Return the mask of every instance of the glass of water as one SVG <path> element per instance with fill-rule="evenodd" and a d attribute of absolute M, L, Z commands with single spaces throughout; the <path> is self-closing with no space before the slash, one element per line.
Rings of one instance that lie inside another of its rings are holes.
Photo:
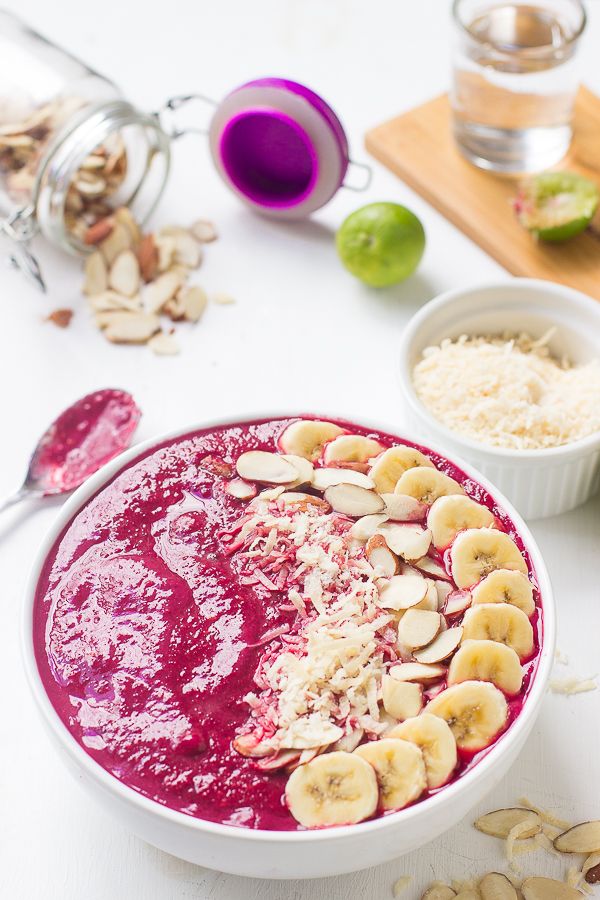
<path fill-rule="evenodd" d="M 454 136 L 462 153 L 477 166 L 497 172 L 514 173 L 542 171 L 562 160 L 568 149 L 572 138 L 571 119 L 579 82 L 576 61 L 578 45 L 586 24 L 586 14 L 581 0 L 454 0 L 453 9 L 455 39 L 451 98 Z"/>

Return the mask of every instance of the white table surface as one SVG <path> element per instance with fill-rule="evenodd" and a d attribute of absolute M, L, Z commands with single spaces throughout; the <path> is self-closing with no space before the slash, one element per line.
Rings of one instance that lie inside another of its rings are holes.
<path fill-rule="evenodd" d="M 79 264 L 47 248 L 38 248 L 51 292 L 44 298 L 11 271 L 0 267 L 4 336 L 0 359 L 0 405 L 3 437 L 0 495 L 15 487 L 35 438 L 56 413 L 81 394 L 108 384 L 132 390 L 144 412 L 139 439 L 214 415 L 238 417 L 257 409 L 328 410 L 403 424 L 394 372 L 398 338 L 411 314 L 441 290 L 507 275 L 495 263 L 377 163 L 371 189 L 363 196 L 344 191 L 309 222 L 285 227 L 252 216 L 229 194 L 212 171 L 203 138 L 190 138 L 177 144 L 172 182 L 154 221 L 184 223 L 202 215 L 214 219 L 223 237 L 208 249 L 198 280 L 210 290 L 226 290 L 238 300 L 232 307 L 211 307 L 197 328 L 181 329 L 183 353 L 177 358 L 156 358 L 145 348 L 112 347 L 94 330 L 79 294 Z M 361 135 L 373 125 L 445 89 L 449 54 L 448 2 L 440 0 L 326 0 L 220 0 L 216 3 L 171 0 L 167 3 L 10 0 L 5 5 L 109 75 L 138 103 L 153 109 L 169 94 L 199 90 L 217 98 L 242 81 L 265 74 L 289 75 L 316 87 L 336 107 L 350 134 L 354 157 L 365 159 Z M 411 899 L 432 879 L 477 874 L 502 865 L 498 844 L 471 829 L 471 819 L 420 851 L 373 870 L 322 881 L 269 882 L 232 877 L 189 865 L 146 845 L 96 808 L 60 764 L 42 729 L 20 668 L 19 631 L 22 594 L 32 555 L 58 508 L 48 502 L 4 513 L 0 523 L 1 595 L 4 613 L 0 639 L 0 896 L 9 900 L 179 900 L 184 897 L 205 900 L 384 900 L 398 876 L 412 874 Z M 600 815 L 599 692 L 570 697 L 547 695 L 537 726 L 516 766 L 480 809 L 511 805 L 522 793 L 578 821 Z M 600 594 L 597 564 L 600 533 L 600 502 L 598 498 L 569 515 L 532 524 L 553 579 L 559 608 L 559 647 L 569 658 L 569 667 L 557 666 L 558 674 L 593 675 L 599 670 Z M 423 219 L 429 240 L 420 272 L 398 288 L 373 293 L 348 276 L 337 261 L 331 235 L 346 214 L 363 203 L 380 198 L 406 203 Z M 592 0 L 590 30 L 582 56 L 586 82 L 599 92 L 600 3 Z M 42 320 L 56 306 L 73 306 L 78 312 L 65 332 Z M 524 857 L 524 871 L 560 873 L 561 865 L 543 853 Z"/>

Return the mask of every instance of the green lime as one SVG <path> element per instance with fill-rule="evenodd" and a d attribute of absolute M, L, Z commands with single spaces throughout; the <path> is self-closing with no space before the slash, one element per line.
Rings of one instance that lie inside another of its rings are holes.
<path fill-rule="evenodd" d="M 341 261 L 350 272 L 366 284 L 375 287 L 383 287 L 395 284 L 405 279 L 413 273 L 419 264 L 425 248 L 425 232 L 419 219 L 406 207 L 390 202 L 377 202 L 362 207 L 347 217 L 338 230 L 336 237 L 336 245 Z"/>
<path fill-rule="evenodd" d="M 568 239 L 580 233 L 588 226 L 596 211 L 600 197 L 600 193 L 596 184 L 584 177 L 570 172 L 546 172 L 533 177 L 524 186 L 515 201 L 515 208 L 520 222 L 537 237 L 545 241 L 560 242 Z"/>

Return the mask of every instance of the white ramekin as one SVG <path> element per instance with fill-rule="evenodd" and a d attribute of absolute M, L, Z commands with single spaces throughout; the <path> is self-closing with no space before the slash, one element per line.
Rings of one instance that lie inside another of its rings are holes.
<path fill-rule="evenodd" d="M 142 443 L 108 463 L 71 496 L 59 513 L 36 556 L 26 590 L 22 636 L 26 673 L 40 712 L 65 764 L 106 810 L 148 843 L 190 862 L 229 873 L 264 878 L 309 878 L 341 874 L 377 865 L 421 847 L 457 823 L 499 783 L 515 761 L 537 718 L 550 676 L 555 650 L 556 612 L 547 570 L 535 541 L 520 515 L 484 477 L 461 460 L 450 457 L 462 470 L 489 491 L 513 521 L 529 553 L 543 601 L 544 618 L 538 667 L 523 709 L 509 729 L 473 769 L 435 795 L 404 810 L 365 823 L 316 831 L 284 832 L 252 830 L 203 821 L 165 807 L 131 789 L 107 772 L 81 747 L 63 723 L 48 698 L 35 661 L 32 620 L 36 585 L 47 555 L 67 524 L 86 502 L 126 464 L 153 447 L 194 430 L 235 423 L 235 416 L 224 420 L 199 423 Z M 276 413 L 240 417 L 237 421 L 294 416 L 304 413 Z M 393 425 L 361 421 L 361 425 L 395 434 Z M 448 457 L 443 447 L 430 449 Z"/>
<path fill-rule="evenodd" d="M 428 303 L 414 316 L 403 333 L 400 348 L 400 380 L 409 428 L 426 441 L 431 440 L 468 460 L 496 485 L 527 520 L 557 515 L 585 503 L 597 490 L 600 483 L 600 431 L 561 447 L 539 450 L 514 450 L 482 445 L 451 430 L 432 415 L 417 396 L 412 381 L 412 371 L 427 346 L 439 344 L 444 337 L 456 338 L 462 334 L 485 334 L 526 331 L 539 338 L 554 325 L 557 331 L 549 344 L 552 350 L 559 358 L 565 353 L 573 363 L 582 363 L 594 358 L 600 359 L 600 303 L 573 289 L 542 280 L 515 278 L 446 292 Z"/>

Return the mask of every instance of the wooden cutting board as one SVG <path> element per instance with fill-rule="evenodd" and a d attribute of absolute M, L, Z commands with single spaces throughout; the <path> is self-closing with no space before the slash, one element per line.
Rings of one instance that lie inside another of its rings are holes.
<path fill-rule="evenodd" d="M 451 133 L 448 95 L 443 95 L 372 130 L 366 136 L 366 148 L 514 275 L 549 279 L 576 288 L 600 300 L 600 212 L 594 222 L 597 232 L 586 232 L 563 244 L 538 243 L 517 221 L 511 205 L 518 185 L 514 179 L 494 175 L 478 169 L 463 158 L 456 148 Z M 585 88 L 581 88 L 576 103 L 574 123 L 574 139 L 568 155 L 560 167 L 576 171 L 600 183 L 600 98 Z"/>

